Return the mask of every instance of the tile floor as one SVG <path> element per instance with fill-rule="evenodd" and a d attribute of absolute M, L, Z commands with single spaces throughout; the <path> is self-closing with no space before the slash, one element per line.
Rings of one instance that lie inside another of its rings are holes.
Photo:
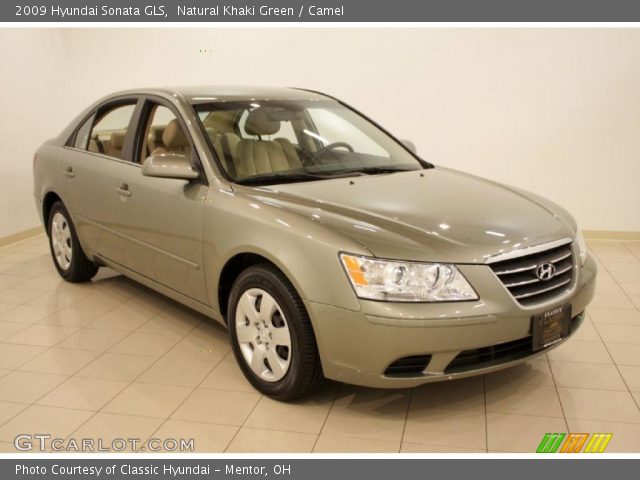
<path fill-rule="evenodd" d="M 233 358 L 225 330 L 205 318 L 105 268 L 91 284 L 72 285 L 61 281 L 53 267 L 43 235 L 0 249 L 0 452 L 14 452 L 13 439 L 19 433 L 48 433 L 61 438 L 141 438 L 194 438 L 196 451 L 209 452 L 532 452 L 545 432 L 614 432 L 608 452 L 640 452 L 640 242 L 593 241 L 589 244 L 600 265 L 597 293 L 583 326 L 573 339 L 544 357 L 510 370 L 455 382 L 434 384 L 407 391 L 379 391 L 331 383 L 312 398 L 298 404 L 282 404 L 261 396 L 244 380 Z"/>

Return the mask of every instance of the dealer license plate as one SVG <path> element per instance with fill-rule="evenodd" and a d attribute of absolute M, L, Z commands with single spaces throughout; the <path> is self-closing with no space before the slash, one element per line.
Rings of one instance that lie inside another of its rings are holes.
<path fill-rule="evenodd" d="M 532 333 L 533 351 L 537 351 L 550 346 L 560 341 L 569 335 L 570 331 L 571 309 L 571 305 L 557 307 L 538 315 L 533 316 L 532 321 Z"/>

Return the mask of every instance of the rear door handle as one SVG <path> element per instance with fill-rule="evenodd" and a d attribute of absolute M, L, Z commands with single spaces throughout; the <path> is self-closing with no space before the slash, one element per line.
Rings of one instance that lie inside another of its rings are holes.
<path fill-rule="evenodd" d="M 116 190 L 119 195 L 127 197 L 131 197 L 132 194 L 127 184 L 123 182 Z"/>
<path fill-rule="evenodd" d="M 75 175 L 71 166 L 69 166 L 65 168 L 64 172 L 65 176 L 72 178 L 76 176 Z"/>

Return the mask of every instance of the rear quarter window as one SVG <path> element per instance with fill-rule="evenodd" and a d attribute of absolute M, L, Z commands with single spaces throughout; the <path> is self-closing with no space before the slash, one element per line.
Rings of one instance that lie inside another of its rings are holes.
<path fill-rule="evenodd" d="M 92 124 L 93 123 L 94 115 L 91 115 L 80 127 L 77 131 L 75 137 L 73 144 L 74 148 L 85 150 L 87 147 Z"/>

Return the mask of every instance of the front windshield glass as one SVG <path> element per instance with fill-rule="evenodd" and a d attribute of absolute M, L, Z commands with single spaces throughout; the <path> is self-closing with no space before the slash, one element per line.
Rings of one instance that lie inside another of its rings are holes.
<path fill-rule="evenodd" d="M 249 184 L 281 183 L 324 179 L 345 176 L 390 173 L 424 168 L 423 164 L 403 147 L 372 123 L 336 101 L 308 100 L 304 101 L 241 101 L 198 104 L 194 107 L 216 155 L 229 177 L 238 183 Z"/>

